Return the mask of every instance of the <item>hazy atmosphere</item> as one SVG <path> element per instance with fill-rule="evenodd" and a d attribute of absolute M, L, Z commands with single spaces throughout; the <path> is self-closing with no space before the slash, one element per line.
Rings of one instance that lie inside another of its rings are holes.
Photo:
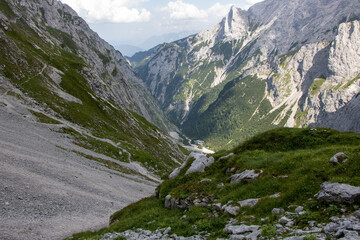
<path fill-rule="evenodd" d="M 231 6 L 234 5 L 243 9 L 247 9 L 252 5 L 262 0 L 215 0 L 187 1 L 178 0 L 174 1 L 164 0 L 105 0 L 100 4 L 95 0 L 60 0 L 73 8 L 82 17 L 88 22 L 91 28 L 107 41 L 127 54 L 126 48 L 130 48 L 134 46 L 144 50 L 164 42 L 173 41 L 212 27 L 222 19 L 228 12 Z M 124 45 L 129 45 L 124 48 Z"/>

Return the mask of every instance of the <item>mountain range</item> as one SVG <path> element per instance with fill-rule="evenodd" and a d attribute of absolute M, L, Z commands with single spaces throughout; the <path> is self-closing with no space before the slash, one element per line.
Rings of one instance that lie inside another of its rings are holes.
<path fill-rule="evenodd" d="M 271 128 L 285 126 L 289 127 L 324 126 L 341 130 L 360 131 L 359 110 L 359 55 L 359 2 L 347 0 L 333 1 L 290 1 L 286 4 L 278 0 L 268 0 L 255 5 L 247 11 L 232 7 L 228 15 L 213 28 L 174 42 L 161 45 L 146 54 L 136 54 L 130 59 L 136 71 L 146 84 L 151 92 L 158 100 L 167 116 L 190 138 L 204 140 L 211 149 L 230 148 L 255 134 Z"/>
<path fill-rule="evenodd" d="M 304 239 L 359 236 L 360 214 L 355 207 L 359 202 L 359 134 L 317 127 L 328 127 L 344 131 L 360 131 L 360 2 L 351 0 L 265 0 L 246 11 L 233 7 L 221 22 L 209 30 L 138 53 L 128 59 L 101 38 L 68 6 L 56 0 L 0 0 L 0 203 L 0 239 L 57 239 L 67 237 L 74 239 L 137 239 L 141 238 L 206 239 L 229 238 L 233 239 L 284 238 L 300 235 Z M 193 142 L 218 151 L 214 154 L 191 152 Z M 70 237 L 74 233 L 106 226 L 110 214 L 122 209 L 110 217 L 111 227 L 93 232 L 89 231 Z M 327 187 L 334 191 L 343 191 L 337 196 L 324 197 Z M 127 205 L 152 194 L 153 196 L 131 205 Z"/>

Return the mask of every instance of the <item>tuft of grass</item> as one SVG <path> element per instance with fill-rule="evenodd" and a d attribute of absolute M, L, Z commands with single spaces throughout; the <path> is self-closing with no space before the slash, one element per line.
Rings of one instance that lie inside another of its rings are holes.
<path fill-rule="evenodd" d="M 317 78 L 317 80 L 316 78 L 310 87 L 310 95 L 316 95 L 319 91 L 320 93 L 320 91 L 322 84 L 327 80 L 323 78 Z"/>
<path fill-rule="evenodd" d="M 58 121 L 45 115 L 42 113 L 30 110 L 31 113 L 35 116 L 36 116 L 39 121 L 43 123 L 52 124 L 60 124 L 62 123 Z"/>

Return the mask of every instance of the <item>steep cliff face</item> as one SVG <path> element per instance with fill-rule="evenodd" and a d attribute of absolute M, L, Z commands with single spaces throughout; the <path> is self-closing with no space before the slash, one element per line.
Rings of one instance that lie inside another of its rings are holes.
<path fill-rule="evenodd" d="M 258 132 L 278 126 L 295 126 L 318 125 L 331 126 L 338 129 L 360 131 L 357 121 L 353 121 L 357 112 L 349 115 L 342 126 L 337 125 L 341 121 L 340 112 L 348 112 L 356 107 L 358 88 L 359 61 L 358 42 L 358 21 L 360 17 L 359 2 L 346 0 L 336 1 L 332 0 L 316 1 L 290 1 L 268 0 L 255 5 L 246 11 L 232 7 L 228 15 L 214 28 L 175 42 L 161 46 L 143 59 L 141 64 L 135 65 L 136 70 L 145 81 L 151 92 L 160 102 L 171 119 L 193 138 L 203 138 L 212 148 L 230 146 Z"/>
<path fill-rule="evenodd" d="M 81 58 L 90 67 L 84 68 L 82 74 L 86 76 L 88 83 L 93 91 L 99 96 L 106 100 L 114 102 L 134 111 L 143 116 L 148 120 L 156 124 L 165 129 L 169 128 L 164 121 L 162 113 L 157 104 L 150 95 L 140 79 L 136 76 L 127 61 L 122 55 L 90 29 L 86 22 L 82 19 L 69 7 L 56 0 L 36 1 L 30 1 L 23 0 L 19 1 L 12 1 L 10 6 L 14 12 L 14 17 L 10 12 L 10 18 L 5 18 L 4 12 L 2 18 L 4 27 L 10 24 L 16 24 L 20 22 L 29 26 L 35 33 L 48 42 L 49 46 L 59 45 L 65 50 L 74 54 Z"/>
<path fill-rule="evenodd" d="M 183 156 L 177 145 L 152 123 L 156 124 L 166 130 L 172 127 L 166 120 L 154 98 L 150 94 L 140 79 L 135 75 L 127 61 L 122 55 L 90 29 L 86 22 L 82 19 L 69 7 L 56 0 L 36 1 L 26 0 L 10 1 L 0 0 L 0 39 L 1 43 L 0 70 L 0 87 L 3 106 L 9 111 L 12 102 L 17 102 L 27 106 L 36 115 L 56 119 L 67 126 L 65 132 L 72 133 L 85 148 L 90 148 L 98 152 L 104 152 L 123 162 L 140 162 L 144 168 L 150 170 L 157 175 L 177 165 Z"/>

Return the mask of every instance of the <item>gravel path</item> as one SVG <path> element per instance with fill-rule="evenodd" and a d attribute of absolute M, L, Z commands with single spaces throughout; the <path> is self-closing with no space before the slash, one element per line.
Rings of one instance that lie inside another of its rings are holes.
<path fill-rule="evenodd" d="M 78 147 L 73 145 L 68 137 L 54 131 L 57 126 L 35 122 L 30 113 L 20 104 L 15 101 L 12 102 L 2 96 L 0 100 L 0 239 L 60 239 L 80 231 L 102 227 L 108 223 L 110 215 L 116 211 L 132 202 L 136 201 L 153 193 L 156 185 L 137 176 L 127 176 L 108 169 L 92 161 L 82 157 L 70 151 L 69 146 Z"/>

